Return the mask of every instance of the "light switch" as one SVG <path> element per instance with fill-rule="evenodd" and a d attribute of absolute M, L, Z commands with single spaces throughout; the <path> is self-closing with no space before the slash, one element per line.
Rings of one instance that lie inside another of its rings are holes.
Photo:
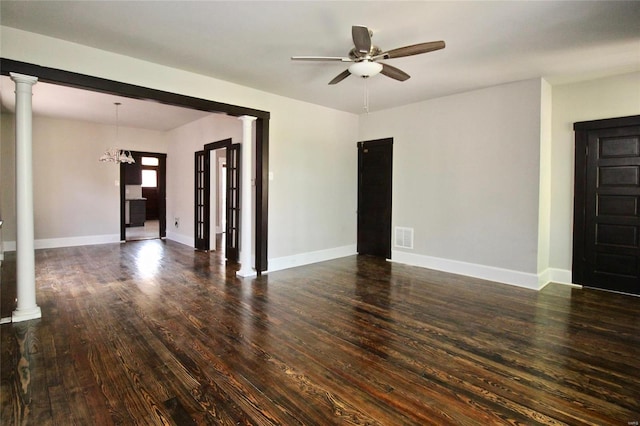
<path fill-rule="evenodd" d="M 268 175 L 269 182 L 270 181 L 272 181 L 274 177 L 274 176 L 273 172 L 269 172 Z"/>

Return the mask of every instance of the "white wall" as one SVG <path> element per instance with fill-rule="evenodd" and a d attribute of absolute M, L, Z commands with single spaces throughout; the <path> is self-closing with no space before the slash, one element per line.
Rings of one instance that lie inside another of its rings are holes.
<path fill-rule="evenodd" d="M 572 257 L 573 196 L 574 176 L 574 140 L 573 123 L 577 122 L 634 115 L 640 114 L 640 73 L 635 72 L 612 77 L 553 87 L 552 168 L 551 213 L 551 237 L 550 266 L 562 272 L 565 281 L 569 283 Z"/>
<path fill-rule="evenodd" d="M 296 262 L 291 256 L 301 253 L 315 252 L 333 248 L 343 248 L 346 252 L 355 253 L 357 190 L 357 136 L 358 116 L 304 103 L 305 109 L 294 105 L 286 106 L 272 114 L 270 150 L 270 170 L 273 174 L 273 179 L 270 183 L 269 240 L 270 257 L 283 258 L 279 264 L 283 266 L 289 262 Z M 276 262 L 268 268 L 274 269 Z"/>
<path fill-rule="evenodd" d="M 35 116 L 33 122 L 34 233 L 37 247 L 47 247 L 119 241 L 120 225 L 119 166 L 112 163 L 102 163 L 97 160 L 106 149 L 114 145 L 116 130 L 114 126 L 72 120 Z M 15 175 L 14 162 L 15 138 L 13 133 L 9 134 L 3 130 L 2 151 L 12 153 L 3 157 L 2 202 L 3 214 L 7 211 L 7 228 L 2 230 L 6 250 L 15 249 L 15 193 Z M 165 153 L 168 146 L 163 132 L 119 126 L 118 146 L 124 149 Z M 13 130 L 13 115 L 3 113 L 3 123 Z"/>
<path fill-rule="evenodd" d="M 537 287 L 541 118 L 541 80 L 528 80 L 455 95 L 361 116 L 359 139 L 366 140 L 394 137 L 392 225 L 415 228 L 414 251 L 395 249 L 392 257 L 401 261 L 528 286 Z"/>

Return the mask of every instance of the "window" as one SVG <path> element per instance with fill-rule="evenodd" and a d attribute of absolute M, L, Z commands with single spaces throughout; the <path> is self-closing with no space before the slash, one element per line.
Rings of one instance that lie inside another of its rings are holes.
<path fill-rule="evenodd" d="M 155 157 L 142 157 L 141 160 L 141 165 L 146 166 L 158 166 L 159 164 L 159 159 Z"/>
<path fill-rule="evenodd" d="M 140 161 L 142 168 L 142 187 L 147 188 L 157 188 L 158 181 L 157 168 L 159 165 L 159 159 L 156 157 L 147 157 L 143 156 Z"/>
<path fill-rule="evenodd" d="M 153 188 L 157 187 L 157 171 L 152 169 L 143 169 L 142 172 L 142 187 L 148 187 Z"/>

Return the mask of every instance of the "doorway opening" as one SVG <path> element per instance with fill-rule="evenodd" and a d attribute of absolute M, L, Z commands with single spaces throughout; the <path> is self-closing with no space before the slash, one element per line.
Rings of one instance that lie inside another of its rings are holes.
<path fill-rule="evenodd" d="M 120 201 L 121 223 L 121 241 L 129 241 L 162 238 L 166 237 L 166 154 L 158 153 L 132 151 L 131 154 L 136 163 L 128 164 L 121 163 L 120 170 Z"/>

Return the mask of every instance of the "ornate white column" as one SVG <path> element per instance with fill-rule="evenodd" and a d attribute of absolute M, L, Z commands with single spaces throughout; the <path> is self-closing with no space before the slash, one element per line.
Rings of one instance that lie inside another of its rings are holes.
<path fill-rule="evenodd" d="M 39 318 L 41 317 L 41 309 L 36 303 L 34 230 L 33 183 L 32 156 L 32 87 L 37 81 L 36 77 L 18 74 L 10 73 L 11 79 L 15 82 L 16 108 L 15 116 L 16 126 L 16 216 L 17 225 L 16 254 L 17 307 L 12 316 L 12 321 L 16 322 Z"/>
<path fill-rule="evenodd" d="M 240 210 L 241 214 L 240 223 L 240 259 L 241 269 L 235 273 L 237 277 L 247 277 L 256 276 L 256 272 L 253 263 L 251 262 L 252 248 L 252 215 L 253 209 L 252 196 L 252 189 L 254 184 L 251 178 L 253 168 L 252 159 L 253 144 L 252 126 L 257 117 L 251 116 L 242 116 L 238 118 L 242 121 L 241 166 L 241 197 Z"/>

